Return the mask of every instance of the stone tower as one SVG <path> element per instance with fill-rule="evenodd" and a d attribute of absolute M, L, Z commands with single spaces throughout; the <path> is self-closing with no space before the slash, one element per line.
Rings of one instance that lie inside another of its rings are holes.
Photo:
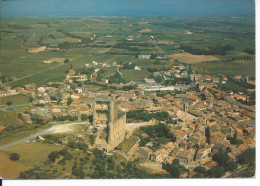
<path fill-rule="evenodd" d="M 108 123 L 113 121 L 114 111 L 113 106 L 114 108 L 114 104 L 112 100 L 104 99 L 98 99 L 94 102 L 93 119 L 93 125 L 108 125 Z"/>
<path fill-rule="evenodd" d="M 105 146 L 104 143 L 98 147 L 105 149 L 110 150 L 114 149 L 118 144 L 122 142 L 125 136 L 126 130 L 126 114 L 118 109 L 117 108 L 114 104 L 113 100 L 105 99 L 98 99 L 94 102 L 93 119 L 93 124 L 94 126 L 101 125 L 106 125 L 106 142 Z"/>

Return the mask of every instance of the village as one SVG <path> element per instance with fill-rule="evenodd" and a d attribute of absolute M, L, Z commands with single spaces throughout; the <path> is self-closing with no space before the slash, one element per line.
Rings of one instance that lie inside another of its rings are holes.
<path fill-rule="evenodd" d="M 191 66 L 186 64 L 176 64 L 168 71 L 154 71 L 154 78 L 148 77 L 144 78 L 142 83 L 137 83 L 133 81 L 117 83 L 111 83 L 111 77 L 120 78 L 120 70 L 124 65 L 117 65 L 115 61 L 113 65 L 118 67 L 117 73 L 104 74 L 101 69 L 108 65 L 93 61 L 93 64 L 87 64 L 80 69 L 74 69 L 72 64 L 66 73 L 66 77 L 63 82 L 50 82 L 43 86 L 38 86 L 32 83 L 24 86 L 11 88 L 5 85 L 0 92 L 0 97 L 22 94 L 30 97 L 31 110 L 24 112 L 19 112 L 18 117 L 20 122 L 26 125 L 39 121 L 46 123 L 56 121 L 85 121 L 91 124 L 98 131 L 92 147 L 99 147 L 100 139 L 104 139 L 103 127 L 98 125 L 94 117 L 96 98 L 109 98 L 121 112 L 126 113 L 126 118 L 122 122 L 126 124 L 118 135 L 126 134 L 112 147 L 107 151 L 116 152 L 121 150 L 117 147 L 124 139 L 137 138 L 134 144 L 124 152 L 120 152 L 129 160 L 139 159 L 143 163 L 162 165 L 166 163 L 171 164 L 176 158 L 182 166 L 191 171 L 189 175 L 183 173 L 182 177 L 188 177 L 196 174 L 193 170 L 200 165 L 208 170 L 220 163 L 213 160 L 212 156 L 220 150 L 227 151 L 228 158 L 236 163 L 238 156 L 248 149 L 255 149 L 255 108 L 253 96 L 255 89 L 249 88 L 245 92 L 230 89 L 225 91 L 218 89 L 218 85 L 230 82 L 243 82 L 254 87 L 255 83 L 249 76 L 235 75 L 230 77 L 220 74 L 216 76 L 197 74 Z M 157 113 L 158 117 L 151 118 L 149 121 L 132 117 L 131 124 L 145 123 L 141 127 L 163 124 L 167 126 L 174 139 L 165 141 L 155 148 L 154 142 L 143 143 L 144 139 L 150 136 L 145 133 L 135 136 L 135 132 L 139 127 L 126 131 L 127 126 L 130 126 L 128 113 L 135 111 L 153 115 Z M 103 90 L 94 90 L 84 85 L 102 86 Z M 160 119 L 161 113 L 166 113 L 168 119 Z M 13 111 L 10 103 L 4 110 Z M 6 127 L 1 125 L 0 130 L 3 134 Z M 149 55 L 138 56 L 145 60 Z M 141 70 L 136 65 L 134 70 Z M 111 116 L 105 116 L 106 120 Z M 107 150 L 102 146 L 101 150 Z"/>

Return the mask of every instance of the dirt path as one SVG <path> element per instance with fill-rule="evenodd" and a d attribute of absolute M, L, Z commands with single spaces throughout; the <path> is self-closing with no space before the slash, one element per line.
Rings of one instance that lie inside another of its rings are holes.
<path fill-rule="evenodd" d="M 34 138 L 41 135 L 51 134 L 60 133 L 65 133 L 73 131 L 73 126 L 77 124 L 87 124 L 84 122 L 72 122 L 74 123 L 59 124 L 52 126 L 49 128 L 42 131 L 29 136 L 18 140 L 4 145 L 0 146 L 0 149 L 6 148 L 23 142 L 29 139 Z"/>
<path fill-rule="evenodd" d="M 145 126 L 153 125 L 156 123 L 154 122 L 143 122 L 141 123 L 127 123 L 126 126 L 126 130 L 129 132 L 131 132 L 140 127 Z"/>

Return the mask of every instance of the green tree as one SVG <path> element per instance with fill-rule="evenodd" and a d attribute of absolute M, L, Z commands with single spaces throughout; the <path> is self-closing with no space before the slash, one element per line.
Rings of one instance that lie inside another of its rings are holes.
<path fill-rule="evenodd" d="M 219 178 L 223 176 L 225 172 L 223 168 L 219 166 L 214 166 L 216 167 L 213 167 L 209 170 L 207 171 L 207 175 L 212 178 Z"/>
<path fill-rule="evenodd" d="M 195 172 L 203 174 L 207 173 L 206 172 L 206 168 L 201 166 L 197 166 L 194 170 L 195 170 Z"/>
<path fill-rule="evenodd" d="M 51 162 L 55 162 L 56 158 L 59 158 L 60 156 L 58 152 L 56 151 L 52 151 L 48 156 L 48 157 Z"/>
<path fill-rule="evenodd" d="M 162 168 L 168 172 L 172 175 L 172 177 L 176 178 L 180 178 L 180 175 L 186 172 L 188 172 L 188 170 L 183 166 L 179 164 L 179 160 L 175 159 L 174 159 L 172 163 L 172 164 L 167 163 L 163 163 L 162 166 Z"/>
<path fill-rule="evenodd" d="M 73 101 L 71 97 L 70 96 L 67 100 L 67 106 L 69 106 L 72 102 Z"/>
<path fill-rule="evenodd" d="M 230 160 L 225 168 L 225 170 L 230 171 L 235 171 L 236 170 L 238 166 L 236 162 L 232 160 Z"/>
<path fill-rule="evenodd" d="M 8 107 L 12 105 L 12 101 L 7 101 L 7 103 L 6 103 Z"/>
<path fill-rule="evenodd" d="M 9 159 L 13 161 L 16 161 L 20 159 L 20 155 L 17 153 L 11 153 Z"/>
<path fill-rule="evenodd" d="M 69 63 L 70 61 L 67 57 L 64 61 L 64 63 Z"/>
<path fill-rule="evenodd" d="M 60 155 L 65 156 L 68 152 L 67 148 L 64 148 L 58 152 Z"/>
<path fill-rule="evenodd" d="M 84 179 L 85 175 L 83 171 L 84 170 L 82 170 L 77 167 L 73 167 L 72 170 L 72 175 L 76 176 L 82 179 L 83 177 Z"/>
<path fill-rule="evenodd" d="M 210 144 L 210 130 L 208 126 L 205 130 L 205 134 L 207 143 Z"/>
<path fill-rule="evenodd" d="M 255 148 L 253 149 L 249 148 L 251 149 L 248 149 L 238 156 L 237 161 L 239 164 L 251 164 L 251 165 L 255 164 Z"/>
<path fill-rule="evenodd" d="M 219 166 L 223 167 L 227 166 L 228 163 L 230 159 L 226 152 L 222 151 L 222 149 L 219 149 L 219 151 L 217 153 L 213 154 L 212 159 L 217 162 Z"/>

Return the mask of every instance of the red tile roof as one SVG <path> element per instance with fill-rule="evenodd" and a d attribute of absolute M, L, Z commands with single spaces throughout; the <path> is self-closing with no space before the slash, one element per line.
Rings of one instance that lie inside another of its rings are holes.
<path fill-rule="evenodd" d="M 2 126 L 0 126 L 0 131 L 4 130 L 6 127 Z"/>

